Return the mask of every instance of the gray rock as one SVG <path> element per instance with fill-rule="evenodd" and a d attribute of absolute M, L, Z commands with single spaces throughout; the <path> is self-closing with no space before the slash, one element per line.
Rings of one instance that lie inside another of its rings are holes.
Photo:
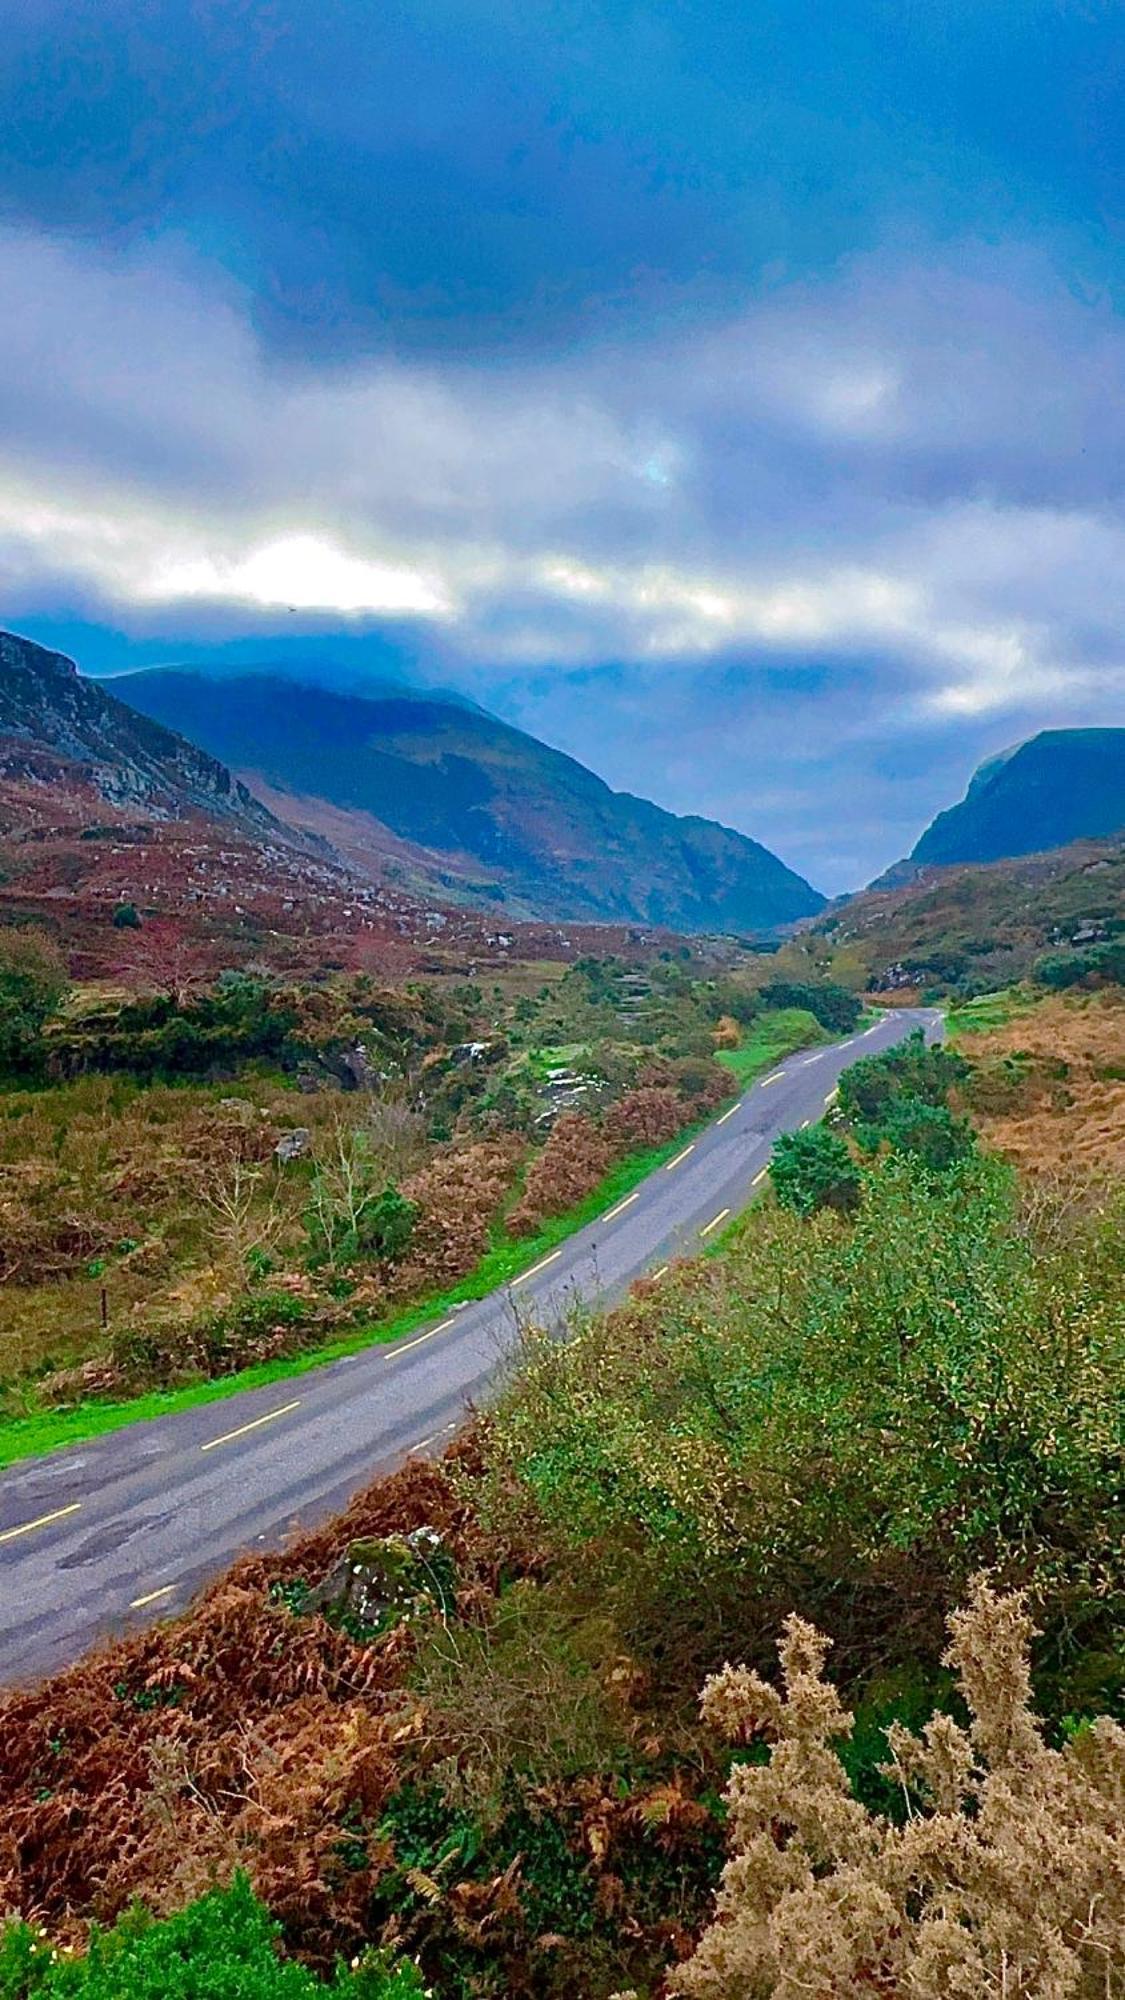
<path fill-rule="evenodd" d="M 287 1164 L 307 1155 L 311 1140 L 311 1134 L 308 1128 L 297 1128 L 281 1134 L 274 1147 L 274 1156 L 280 1164 Z"/>

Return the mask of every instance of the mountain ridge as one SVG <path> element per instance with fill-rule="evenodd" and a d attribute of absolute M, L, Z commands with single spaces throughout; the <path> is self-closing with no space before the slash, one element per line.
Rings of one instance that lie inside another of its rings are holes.
<path fill-rule="evenodd" d="M 387 837 L 382 862 L 402 861 L 402 842 L 435 885 L 507 907 L 510 914 L 592 921 L 640 921 L 681 930 L 772 930 L 820 911 L 824 898 L 759 842 L 697 814 L 680 818 L 647 800 L 614 791 L 585 765 L 485 712 L 412 690 L 372 699 L 249 672 L 216 680 L 192 671 L 149 670 L 117 678 L 124 694 L 137 708 L 200 742 L 265 792 L 272 806 L 298 825 L 316 825 L 318 804 L 332 814 L 332 841 L 354 861 L 380 867 L 380 829 Z M 339 814 L 351 815 L 351 840 Z"/>
<path fill-rule="evenodd" d="M 1045 730 L 984 761 L 973 774 L 962 800 L 936 815 L 914 846 L 908 863 L 920 866 L 1001 860 L 1065 846 L 1076 840 L 1110 838 L 1125 828 L 1125 727 Z"/>

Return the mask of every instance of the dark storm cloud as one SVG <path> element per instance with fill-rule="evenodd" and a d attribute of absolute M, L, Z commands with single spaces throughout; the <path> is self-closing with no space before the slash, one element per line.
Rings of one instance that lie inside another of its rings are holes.
<path fill-rule="evenodd" d="M 1125 342 L 1118 313 L 1121 24 L 1116 8 L 1041 0 L 937 0 L 923 10 L 881 0 L 659 8 L 561 1 L 542 7 L 278 0 L 0 0 L 6 59 L 0 70 L 0 577 L 5 621 L 73 640 L 102 666 L 235 641 L 286 639 L 455 683 L 595 765 L 612 782 L 746 827 L 835 889 L 892 860 L 982 755 L 1050 721 L 1117 719 L 1125 691 Z"/>

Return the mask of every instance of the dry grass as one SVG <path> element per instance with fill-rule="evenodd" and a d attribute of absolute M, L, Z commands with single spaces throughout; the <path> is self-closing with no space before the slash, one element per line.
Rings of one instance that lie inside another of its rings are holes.
<path fill-rule="evenodd" d="M 281 1132 L 300 1126 L 310 1129 L 313 1153 L 321 1154 L 374 1115 L 369 1098 L 334 1093 L 303 1094 L 270 1077 L 244 1077 L 234 1084 L 141 1087 L 127 1078 L 88 1076 L 50 1089 L 12 1092 L 0 1099 L 0 1270 L 5 1306 L 0 1335 L 0 1379 L 8 1381 L 102 1355 L 112 1334 L 142 1312 L 147 1322 L 181 1321 L 221 1303 L 246 1276 L 231 1266 L 251 1248 L 298 1254 L 303 1240 L 300 1216 L 309 1194 L 306 1169 L 275 1167 L 272 1148 Z M 395 1168 L 422 1157 L 418 1146 Z M 109 1326 L 101 1326 L 104 1287 Z"/>
<path fill-rule="evenodd" d="M 1005 1104 L 1002 1091 L 991 1109 L 986 1094 L 973 1107 L 986 1144 L 1008 1156 L 1025 1172 L 1116 1178 L 1125 1170 L 1125 996 L 1116 988 L 1088 994 L 1072 994 L 1047 998 L 1032 1011 L 989 1033 L 973 1036 L 966 1052 L 989 1072 L 1019 1076 L 1019 1084 L 1008 1093 L 1015 1101 Z M 1026 1065 L 1010 1060 L 1027 1057 Z"/>

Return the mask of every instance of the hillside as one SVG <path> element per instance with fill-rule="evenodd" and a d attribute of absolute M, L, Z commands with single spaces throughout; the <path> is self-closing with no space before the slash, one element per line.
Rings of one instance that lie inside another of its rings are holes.
<path fill-rule="evenodd" d="M 163 725 L 137 713 L 100 685 L 80 677 L 73 661 L 12 633 L 0 632 L 0 775 L 9 782 L 56 783 L 88 789 L 108 805 L 157 820 L 182 819 L 196 813 L 223 820 L 255 836 L 269 834 L 293 844 L 293 837 L 216 758 Z"/>
<path fill-rule="evenodd" d="M 906 883 L 878 885 L 848 900 L 817 921 L 809 934 L 835 953 L 843 949 L 864 968 L 872 992 L 909 994 L 930 988 L 954 994 L 980 992 L 1024 978 L 1041 954 L 1055 949 L 1093 949 L 1125 931 L 1125 844 L 1092 841 L 1012 860 L 920 870 Z"/>
<path fill-rule="evenodd" d="M 980 766 L 960 803 L 939 814 L 918 840 L 910 858 L 913 863 L 926 865 L 989 861 L 1054 849 L 1080 839 L 1101 839 L 1125 830 L 1125 728 L 1047 730 Z"/>
<path fill-rule="evenodd" d="M 581 764 L 496 719 L 441 698 L 408 695 L 362 698 L 260 674 L 215 679 L 174 669 L 123 676 L 119 684 L 130 702 L 146 714 L 185 733 L 228 762 L 292 824 L 322 832 L 365 871 L 504 905 L 510 915 L 658 924 L 684 931 L 770 929 L 813 914 L 823 905 L 819 894 L 756 841 L 703 818 L 679 818 L 644 800 L 615 792 Z"/>

